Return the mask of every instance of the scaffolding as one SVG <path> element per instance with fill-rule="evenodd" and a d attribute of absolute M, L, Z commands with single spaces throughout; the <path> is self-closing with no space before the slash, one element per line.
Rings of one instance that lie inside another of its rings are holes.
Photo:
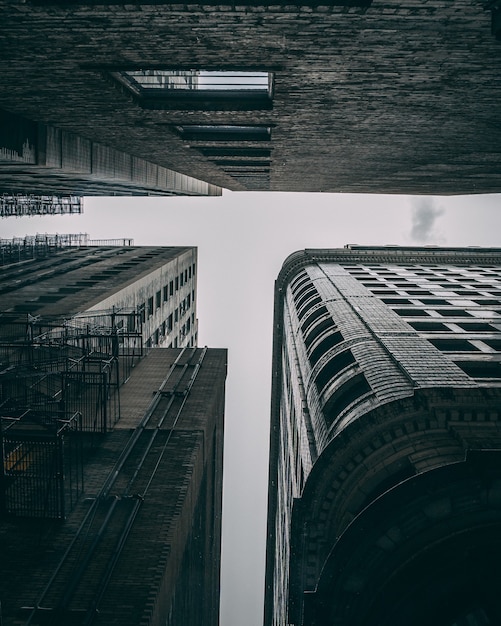
<path fill-rule="evenodd" d="M 69 214 L 79 214 L 83 213 L 83 197 L 74 196 L 25 195 L 20 194 L 0 194 L 0 217 L 6 217 L 17 216 L 15 217 L 42 215 Z"/>

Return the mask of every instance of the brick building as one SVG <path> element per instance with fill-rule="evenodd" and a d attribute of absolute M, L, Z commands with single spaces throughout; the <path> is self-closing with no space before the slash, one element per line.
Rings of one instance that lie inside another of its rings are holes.
<path fill-rule="evenodd" d="M 454 194 L 500 191 L 499 170 L 501 135 L 497 112 L 501 94 L 501 55 L 498 43 L 500 3 L 477 0 L 341 0 L 332 2 L 223 4 L 142 3 L 122 4 L 114 0 L 2 0 L 0 104 L 7 116 L 20 116 L 2 129 L 0 190 L 9 193 L 109 193 L 220 193 L 219 189 L 256 190 Z M 172 172 L 191 180 L 173 187 L 168 181 Z"/>
<path fill-rule="evenodd" d="M 148 348 L 143 341 L 142 327 L 162 309 L 164 317 L 195 282 L 196 248 L 118 248 L 108 247 L 62 250 L 45 259 L 21 261 L 7 267 L 0 319 L 0 618 L 2 626 L 37 625 L 71 626 L 97 624 L 105 626 L 218 626 L 219 618 L 224 397 L 227 351 L 196 347 L 196 330 L 181 339 L 177 349 Z M 168 299 L 156 305 L 157 286 L 166 281 Z M 134 291 L 139 299 L 146 297 L 146 320 L 141 322 L 143 309 L 131 302 Z M 109 275 L 112 270 L 128 275 L 116 288 L 111 286 L 121 278 Z M 153 311 L 149 315 L 147 290 L 152 288 Z M 53 290 L 54 280 L 67 289 Z M 182 318 L 175 328 L 181 333 Z"/>
<path fill-rule="evenodd" d="M 499 624 L 501 617 L 499 594 L 501 543 L 501 413 L 501 249 L 472 248 L 414 248 L 349 246 L 338 250 L 306 250 L 287 257 L 276 284 L 265 618 L 265 626 L 336 624 L 340 626 L 417 626 L 422 624 L 453 626 Z"/>

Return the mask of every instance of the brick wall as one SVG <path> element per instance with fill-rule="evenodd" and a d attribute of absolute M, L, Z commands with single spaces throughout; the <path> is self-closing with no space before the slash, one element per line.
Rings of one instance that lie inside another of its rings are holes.
<path fill-rule="evenodd" d="M 183 141 L 173 127 L 185 124 L 263 124 L 272 127 L 270 185 L 273 190 L 414 193 L 467 193 L 500 191 L 498 171 L 501 132 L 497 119 L 501 88 L 501 49 L 490 31 L 490 15 L 477 0 L 374 0 L 368 9 L 343 6 L 131 4 L 35 4 L 2 0 L 2 56 L 4 60 L 0 86 L 0 106 L 34 120 L 52 124 L 164 166 L 231 189 L 246 188 L 217 164 L 217 157 L 205 157 L 195 148 L 217 146 L 210 142 Z M 145 110 L 109 76 L 109 69 L 145 68 L 266 70 L 274 74 L 273 109 L 253 111 Z M 245 142 L 245 147 L 263 148 L 263 142 Z M 242 142 L 225 144 L 240 149 Z"/>

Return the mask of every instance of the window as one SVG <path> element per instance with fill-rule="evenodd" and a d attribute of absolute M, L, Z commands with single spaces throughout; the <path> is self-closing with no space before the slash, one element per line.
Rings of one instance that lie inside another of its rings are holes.
<path fill-rule="evenodd" d="M 197 149 L 204 155 L 208 157 L 212 160 L 217 160 L 218 158 L 231 157 L 265 158 L 269 159 L 271 156 L 271 149 L 250 147 L 244 148 L 227 146 L 229 147 L 201 147 Z"/>
<path fill-rule="evenodd" d="M 324 315 L 327 315 L 327 310 L 324 305 L 322 306 L 312 312 L 301 325 L 301 329 L 304 334 L 311 325 L 318 319 Z"/>
<path fill-rule="evenodd" d="M 429 314 L 425 311 L 421 309 L 394 309 L 395 312 L 400 316 L 408 317 L 423 316 L 428 316 Z"/>
<path fill-rule="evenodd" d="M 168 300 L 168 287 L 166 284 L 163 288 L 163 300 L 164 302 Z"/>
<path fill-rule="evenodd" d="M 501 363 L 493 361 L 467 361 L 461 362 L 457 361 L 456 364 L 469 376 L 473 378 L 501 378 Z"/>
<path fill-rule="evenodd" d="M 307 291 L 301 291 L 297 293 L 294 297 L 296 308 L 300 309 L 302 305 L 314 295 L 318 293 L 313 285 L 308 285 Z"/>
<path fill-rule="evenodd" d="M 345 350 L 332 358 L 322 367 L 315 380 L 318 392 L 321 393 L 325 386 L 337 377 L 338 374 L 347 367 L 356 362 L 350 350 Z"/>
<path fill-rule="evenodd" d="M 152 295 L 149 299 L 148 297 L 147 311 L 147 315 L 148 317 L 153 315 L 153 297 Z"/>
<path fill-rule="evenodd" d="M 317 324 L 309 327 L 308 329 L 308 333 L 305 337 L 304 342 L 308 349 L 318 337 L 328 329 L 335 329 L 335 325 L 330 317 L 321 321 Z"/>
<path fill-rule="evenodd" d="M 429 340 L 433 345 L 441 351 L 446 352 L 457 352 L 472 351 L 476 351 L 479 349 L 467 340 L 459 339 L 436 339 L 434 340 Z"/>
<path fill-rule="evenodd" d="M 174 293 L 174 285 L 173 281 L 170 281 L 169 284 L 169 294 L 171 297 Z"/>
<path fill-rule="evenodd" d="M 156 303 L 155 301 L 156 307 L 157 308 L 159 308 L 161 305 L 161 292 L 160 290 L 156 292 L 156 297 L 155 295 Z"/>
<path fill-rule="evenodd" d="M 303 305 L 302 308 L 297 311 L 298 318 L 301 319 L 308 313 L 311 308 L 322 301 L 320 295 L 310 296 Z M 315 293 L 317 293 L 316 291 L 315 289 Z"/>
<path fill-rule="evenodd" d="M 320 343 L 312 352 L 309 358 L 312 368 L 328 350 L 343 341 L 343 337 L 339 331 L 330 334 L 326 336 Z"/>
<path fill-rule="evenodd" d="M 331 426 L 338 416 L 353 402 L 371 391 L 371 388 L 363 374 L 359 374 L 344 383 L 332 396 L 324 408 L 324 414 L 328 425 Z"/>
<path fill-rule="evenodd" d="M 187 140 L 198 141 L 271 141 L 271 127 L 267 126 L 235 125 L 184 125 L 176 127 L 182 138 Z"/>
<path fill-rule="evenodd" d="M 415 330 L 425 332 L 450 332 L 449 328 L 443 324 L 434 322 L 410 322 L 410 326 L 412 326 Z"/>
<path fill-rule="evenodd" d="M 176 277 L 175 280 L 175 290 L 178 291 L 179 289 L 179 277 Z"/>
<path fill-rule="evenodd" d="M 480 332 L 488 332 L 493 333 L 497 330 L 492 326 L 486 323 L 476 322 L 468 322 L 466 323 L 459 323 L 458 326 L 467 332 L 473 333 Z"/>
<path fill-rule="evenodd" d="M 167 328 L 168 332 L 171 332 L 173 328 L 173 317 L 172 313 L 168 316 L 167 323 Z"/>
<path fill-rule="evenodd" d="M 163 109 L 243 110 L 266 109 L 272 107 L 273 73 L 256 70 L 227 70 L 187 69 L 128 69 L 111 73 L 114 79 L 127 89 L 144 108 Z"/>

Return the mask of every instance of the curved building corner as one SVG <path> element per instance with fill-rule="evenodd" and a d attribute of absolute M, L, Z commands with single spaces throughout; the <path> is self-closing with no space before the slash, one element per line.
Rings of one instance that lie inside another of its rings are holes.
<path fill-rule="evenodd" d="M 288 256 L 276 283 L 265 625 L 410 626 L 426 623 L 441 626 L 476 626 L 501 623 L 501 603 L 496 590 L 501 579 L 501 410 L 501 249 L 411 248 L 349 246 L 338 250 L 307 250 Z"/>

